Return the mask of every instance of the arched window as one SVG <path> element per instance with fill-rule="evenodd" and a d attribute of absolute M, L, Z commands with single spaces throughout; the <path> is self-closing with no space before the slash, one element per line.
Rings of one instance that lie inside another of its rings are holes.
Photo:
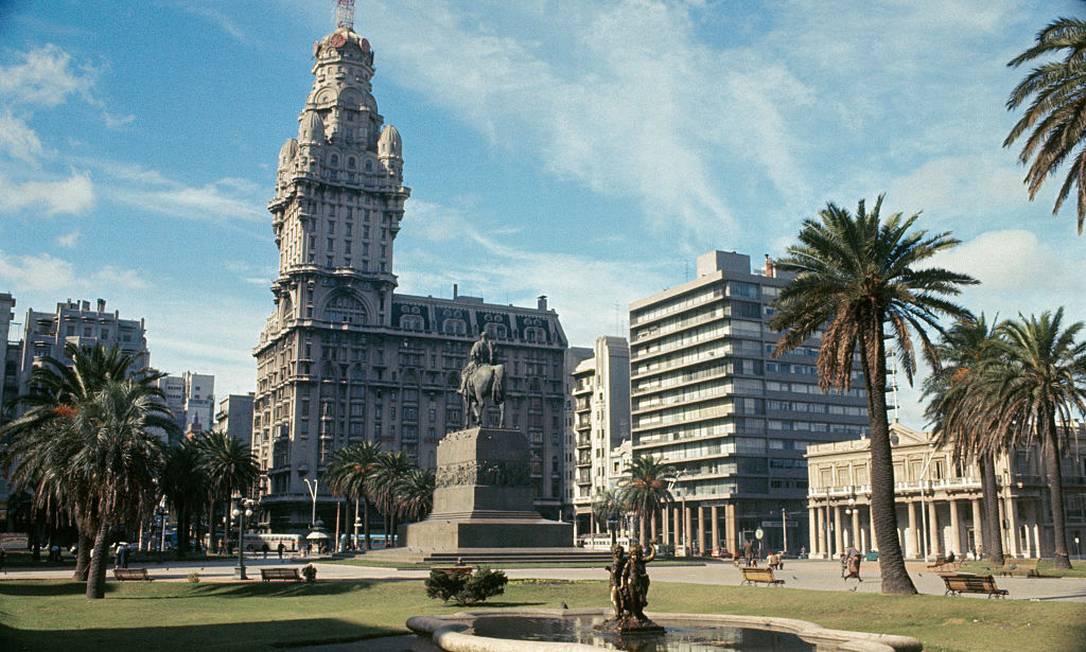
<path fill-rule="evenodd" d="M 335 323 L 364 324 L 368 321 L 364 304 L 354 297 L 348 294 L 338 294 L 329 301 L 326 308 L 325 320 Z"/>
<path fill-rule="evenodd" d="M 365 168 L 367 172 L 372 171 L 372 160 L 368 159 L 367 159 L 365 164 Z"/>
<path fill-rule="evenodd" d="M 330 157 L 330 165 L 333 167 L 337 167 L 339 163 L 338 155 L 334 154 L 333 153 Z"/>
<path fill-rule="evenodd" d="M 444 321 L 442 330 L 445 334 L 458 335 L 466 335 L 467 331 L 467 326 L 465 321 L 461 319 L 450 318 Z"/>
<path fill-rule="evenodd" d="M 422 316 L 418 315 L 403 315 L 400 320 L 400 329 L 418 331 L 424 330 L 425 326 L 425 322 Z"/>
<path fill-rule="evenodd" d="M 352 169 L 356 169 L 356 158 L 352 156 L 348 158 L 348 168 L 354 170 Z"/>

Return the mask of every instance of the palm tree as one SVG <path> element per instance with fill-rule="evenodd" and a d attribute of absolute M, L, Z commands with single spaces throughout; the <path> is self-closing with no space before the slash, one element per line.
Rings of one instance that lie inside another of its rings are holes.
<path fill-rule="evenodd" d="M 367 480 L 367 492 L 384 516 L 386 525 L 385 530 L 386 546 L 394 546 L 398 515 L 397 492 L 403 480 L 414 466 L 402 452 L 382 452 L 374 465 L 372 471 Z"/>
<path fill-rule="evenodd" d="M 610 521 L 617 521 L 622 518 L 624 511 L 623 503 L 618 492 L 610 489 L 599 489 L 591 506 L 592 513 L 597 525 L 602 524 L 607 527 Z"/>
<path fill-rule="evenodd" d="M 162 479 L 162 489 L 169 505 L 176 515 L 177 523 L 178 543 L 177 554 L 178 558 L 186 557 L 190 547 L 190 530 L 192 526 L 192 519 L 198 512 L 209 491 L 207 477 L 204 473 L 202 451 L 194 440 L 182 439 L 179 443 L 167 449 L 165 466 Z"/>
<path fill-rule="evenodd" d="M 406 518 L 416 522 L 425 519 L 431 512 L 433 508 L 433 494 L 435 487 L 435 477 L 433 472 L 428 469 L 414 468 L 409 471 L 399 484 L 397 497 L 398 512 Z"/>
<path fill-rule="evenodd" d="M 70 343 L 65 346 L 65 357 L 71 360 L 70 367 L 65 361 L 46 356 L 32 372 L 29 392 L 17 400 L 26 408 L 23 415 L 0 428 L 0 434 L 11 442 L 9 453 L 5 455 L 5 464 L 9 467 L 27 464 L 28 468 L 19 474 L 24 486 L 34 486 L 73 521 L 77 529 L 77 562 L 73 579 L 82 580 L 86 576 L 93 537 L 97 529 L 97 513 L 84 509 L 88 502 L 84 499 L 88 488 L 79 486 L 74 479 L 56 476 L 57 466 L 50 467 L 46 460 L 52 458 L 62 460 L 72 451 L 64 452 L 65 440 L 53 441 L 52 428 L 66 428 L 83 405 L 107 382 L 128 378 L 161 400 L 165 399 L 153 384 L 163 374 L 146 369 L 134 370 L 135 357 L 115 347 L 90 346 L 80 347 Z M 163 426 L 166 433 L 176 433 L 177 425 L 171 422 Z M 31 468 L 46 474 L 39 477 L 31 473 Z M 47 451 L 55 446 L 57 450 Z"/>
<path fill-rule="evenodd" d="M 208 488 L 210 544 L 214 544 L 214 502 L 221 499 L 225 504 L 224 514 L 229 513 L 229 500 L 236 491 L 242 495 L 247 494 L 256 482 L 260 473 L 259 467 L 247 446 L 225 432 L 208 432 L 199 436 L 197 440 L 201 455 L 201 468 L 206 478 Z M 224 530 L 224 538 L 228 534 Z"/>
<path fill-rule="evenodd" d="M 636 457 L 626 470 L 626 475 L 620 483 L 620 500 L 627 510 L 637 516 L 639 523 L 639 541 L 646 542 L 646 522 L 651 522 L 661 510 L 661 507 L 670 504 L 673 499 L 668 485 L 675 480 L 676 475 L 672 466 L 661 462 L 662 458 L 649 455 Z"/>
<path fill-rule="evenodd" d="M 362 519 L 364 531 L 364 547 L 367 551 L 371 549 L 369 510 L 370 497 L 367 491 L 368 479 L 374 468 L 381 453 L 379 443 L 366 441 L 348 446 L 336 451 L 325 472 L 325 477 L 333 494 L 346 496 L 347 498 L 355 501 L 355 519 L 359 517 L 359 504 L 362 503 Z"/>
<path fill-rule="evenodd" d="M 896 344 L 899 362 L 911 384 L 916 364 L 916 351 L 912 341 L 913 331 L 919 337 L 923 353 L 934 363 L 938 357 L 926 329 L 941 331 L 939 315 L 963 320 L 970 312 L 947 299 L 960 292 L 959 286 L 977 283 L 971 277 L 928 265 L 931 257 L 960 243 L 945 232 L 933 235 L 913 227 L 920 214 L 904 218 L 898 212 L 885 219 L 880 215 L 883 198 L 881 194 L 870 213 L 861 199 L 855 215 L 831 203 L 814 219 L 804 220 L 798 243 L 789 247 L 785 258 L 777 262 L 777 267 L 796 276 L 780 293 L 770 327 L 782 331 L 774 355 L 790 351 L 824 328 L 817 364 L 821 389 L 851 388 L 854 360 L 858 352 L 868 394 L 872 497 L 883 592 L 915 594 L 916 590 L 906 570 L 897 535 L 893 469 L 886 408 L 886 339 Z"/>
<path fill-rule="evenodd" d="M 1063 327 L 1063 307 L 1053 313 L 1047 311 L 1038 316 L 1023 317 L 1005 322 L 998 327 L 1001 337 L 996 346 L 1003 359 L 999 365 L 991 365 L 987 380 L 997 390 L 1000 407 L 999 427 L 1008 433 L 1008 445 L 1017 446 L 1039 441 L 1044 458 L 1053 520 L 1055 547 L 1054 565 L 1058 568 L 1070 569 L 1066 536 L 1061 467 L 1061 443 L 1065 441 L 1074 413 L 1086 412 L 1086 341 L 1077 341 L 1085 325 L 1081 321 Z"/>
<path fill-rule="evenodd" d="M 1009 66 L 1016 67 L 1039 58 L 1062 54 L 1063 58 L 1036 66 L 1012 91 L 1006 103 L 1008 111 L 1030 104 L 1005 140 L 1002 146 L 1009 147 L 1025 133 L 1031 131 L 1017 158 L 1024 165 L 1029 165 L 1024 182 L 1028 187 L 1029 200 L 1033 200 L 1046 179 L 1070 158 L 1070 165 L 1054 205 L 1053 214 L 1057 213 L 1076 185 L 1078 234 L 1083 232 L 1086 215 L 1086 149 L 1081 146 L 1086 136 L 1081 116 L 1086 112 L 1086 63 L 1083 57 L 1086 46 L 1086 21 L 1070 18 L 1059 18 L 1037 33 L 1034 45 L 1010 61 Z"/>
<path fill-rule="evenodd" d="M 103 598 L 108 551 L 108 535 L 115 526 L 134 524 L 149 516 L 160 496 L 159 480 L 165 459 L 162 443 L 148 430 L 166 427 L 172 420 L 172 415 L 156 393 L 132 381 L 109 380 L 85 402 L 73 420 L 71 431 L 79 438 L 81 444 L 68 463 L 68 475 L 90 487 L 90 503 L 98 518 L 85 596 L 94 599 Z"/>
<path fill-rule="evenodd" d="M 985 368 L 999 360 L 995 344 L 998 335 L 982 313 L 978 319 L 959 322 L 946 331 L 937 347 L 942 366 L 924 381 L 924 396 L 929 400 L 926 413 L 939 435 L 939 445 L 951 444 L 957 459 L 967 462 L 977 461 L 981 470 L 982 486 L 981 492 L 984 515 L 981 528 L 984 554 L 993 564 L 1002 565 L 1004 561 L 994 460 L 994 456 L 1006 450 L 1005 434 L 998 430 L 995 415 L 1000 406 L 998 394 L 983 384 Z"/>

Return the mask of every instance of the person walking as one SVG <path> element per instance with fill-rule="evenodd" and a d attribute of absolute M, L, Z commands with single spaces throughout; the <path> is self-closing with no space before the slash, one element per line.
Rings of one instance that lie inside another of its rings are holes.
<path fill-rule="evenodd" d="M 284 542 L 280 541 L 277 546 L 277 551 L 279 560 L 283 560 L 283 556 L 285 548 Z"/>
<path fill-rule="evenodd" d="M 261 550 L 263 554 L 263 559 L 266 560 L 268 556 L 270 549 L 266 541 L 262 545 Z"/>
<path fill-rule="evenodd" d="M 747 567 L 751 566 L 754 558 L 754 551 L 752 543 L 748 538 L 743 545 L 743 554 Z"/>

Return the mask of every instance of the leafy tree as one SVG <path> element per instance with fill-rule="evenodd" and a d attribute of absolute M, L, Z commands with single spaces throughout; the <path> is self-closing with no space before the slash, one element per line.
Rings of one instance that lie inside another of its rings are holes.
<path fill-rule="evenodd" d="M 987 368 L 986 380 L 997 394 L 1000 407 L 998 427 L 1007 433 L 1008 445 L 1017 446 L 1039 441 L 1044 459 L 1052 513 L 1055 543 L 1054 565 L 1058 568 L 1070 568 L 1066 535 L 1061 465 L 1061 447 L 1066 440 L 1073 415 L 1086 411 L 1086 341 L 1078 339 L 1085 325 L 1081 321 L 1063 327 L 1063 307 L 1053 313 L 1046 311 L 1038 317 L 1033 315 L 1004 322 L 998 328 L 1000 339 L 995 343 L 1002 361 Z"/>
<path fill-rule="evenodd" d="M 395 544 L 395 536 L 399 514 L 398 492 L 404 479 L 414 466 L 402 452 L 382 452 L 375 463 L 372 472 L 367 479 L 367 492 L 373 499 L 375 504 L 384 516 L 386 524 L 386 545 L 391 546 Z"/>
<path fill-rule="evenodd" d="M 80 347 L 70 343 L 65 346 L 65 356 L 70 362 L 46 356 L 32 372 L 29 392 L 17 400 L 26 409 L 22 415 L 0 429 L 6 443 L 4 465 L 15 473 L 16 482 L 32 490 L 39 499 L 53 506 L 55 512 L 74 523 L 78 531 L 76 565 L 73 579 L 82 580 L 86 577 L 90 550 L 97 527 L 98 515 L 87 495 L 94 487 L 80 486 L 76 478 L 65 477 L 63 463 L 74 453 L 64 446 L 78 446 L 78 437 L 69 440 L 71 422 L 81 409 L 105 383 L 129 378 L 153 397 L 164 400 L 154 383 L 163 374 L 146 369 L 134 369 L 135 357 L 115 347 L 90 346 Z M 172 422 L 163 425 L 166 433 L 176 433 L 177 426 Z"/>
<path fill-rule="evenodd" d="M 612 520 L 620 521 L 623 515 L 625 510 L 620 494 L 617 491 L 608 489 L 600 489 L 594 498 L 591 507 L 593 516 L 597 524 L 601 524 L 606 528 L 609 521 Z"/>
<path fill-rule="evenodd" d="M 996 565 L 1004 563 L 994 456 L 1006 450 L 1006 436 L 999 430 L 996 415 L 1001 405 L 998 393 L 983 382 L 985 369 L 999 360 L 994 329 L 982 313 L 978 319 L 959 322 L 946 331 L 937 347 L 942 366 L 924 381 L 924 394 L 929 403 L 925 413 L 939 435 L 939 445 L 952 444 L 956 459 L 970 463 L 976 461 L 981 469 L 983 516 L 981 529 L 984 555 Z"/>
<path fill-rule="evenodd" d="M 435 487 L 435 477 L 433 472 L 428 469 L 414 468 L 409 471 L 400 482 L 397 493 L 398 512 L 405 518 L 415 521 L 420 521 L 426 518 L 433 510 L 433 494 Z"/>
<path fill-rule="evenodd" d="M 367 441 L 345 447 L 335 453 L 325 472 L 326 481 L 334 494 L 341 495 L 355 501 L 355 517 L 358 518 L 358 509 L 360 502 L 362 507 L 365 549 L 371 550 L 369 507 L 371 499 L 367 491 L 367 483 L 381 453 L 379 444 Z"/>
<path fill-rule="evenodd" d="M 197 438 L 201 461 L 200 465 L 207 482 L 209 505 L 209 528 L 212 534 L 210 541 L 213 545 L 214 521 L 214 503 L 221 500 L 225 505 L 224 514 L 229 513 L 229 502 L 232 495 L 236 492 L 244 496 L 251 490 L 259 477 L 260 471 L 255 459 L 246 445 L 224 432 L 205 432 Z"/>
<path fill-rule="evenodd" d="M 1063 58 L 1038 65 L 1012 90 L 1006 104 L 1008 111 L 1026 107 L 1023 114 L 1004 141 L 1003 146 L 1008 148 L 1029 131 L 1028 136 L 1019 154 L 1019 161 L 1028 167 L 1025 181 L 1031 202 L 1047 179 L 1070 159 L 1070 165 L 1053 207 L 1053 215 L 1057 213 L 1076 186 L 1077 226 L 1080 235 L 1086 223 L 1086 176 L 1086 125 L 1083 118 L 1086 110 L 1086 21 L 1073 18 L 1059 18 L 1037 33 L 1034 45 L 1010 61 L 1009 66 L 1016 67 L 1043 57 L 1057 55 Z"/>
<path fill-rule="evenodd" d="M 198 512 L 209 492 L 207 475 L 204 471 L 202 452 L 198 443 L 194 440 L 182 439 L 179 443 L 169 448 L 166 453 L 166 459 L 162 480 L 162 489 L 168 504 L 175 514 L 177 521 L 178 544 L 177 553 L 178 558 L 185 558 L 191 546 L 190 533 L 193 518 Z"/>
<path fill-rule="evenodd" d="M 830 202 L 815 219 L 805 219 L 796 244 L 789 247 L 785 258 L 776 262 L 779 270 L 796 276 L 780 293 L 770 327 L 782 331 L 774 354 L 785 354 L 824 329 L 817 365 L 821 389 L 850 389 L 854 378 L 854 361 L 859 357 L 868 394 L 872 498 L 884 593 L 913 593 L 917 592 L 906 570 L 897 535 L 893 469 L 886 408 L 886 341 L 895 343 L 899 362 L 910 383 L 916 366 L 916 352 L 911 336 L 918 335 L 923 353 L 937 367 L 937 353 L 926 330 L 942 331 L 938 317 L 969 318 L 969 311 L 947 299 L 960 293 L 960 286 L 977 283 L 971 277 L 929 265 L 931 257 L 960 243 L 945 232 L 933 235 L 913 227 L 920 214 L 904 218 L 898 212 L 885 219 L 881 215 L 882 195 L 870 212 L 861 199 L 855 214 Z"/>
<path fill-rule="evenodd" d="M 673 498 L 668 485 L 676 479 L 675 471 L 671 465 L 662 463 L 662 458 L 647 455 L 636 457 L 626 471 L 626 477 L 620 482 L 620 501 L 627 510 L 637 516 L 639 523 L 639 541 L 646 542 L 646 523 L 652 521 L 665 505 L 671 504 Z"/>
<path fill-rule="evenodd" d="M 86 588 L 86 597 L 94 599 L 103 598 L 110 531 L 117 525 L 132 525 L 149 516 L 159 500 L 159 479 L 166 459 L 160 439 L 149 431 L 155 428 L 166 428 L 173 420 L 159 393 L 132 381 L 109 380 L 83 403 L 68 433 L 78 440 L 67 468 L 67 475 L 88 488 L 89 508 L 97 514 L 97 528 Z"/>

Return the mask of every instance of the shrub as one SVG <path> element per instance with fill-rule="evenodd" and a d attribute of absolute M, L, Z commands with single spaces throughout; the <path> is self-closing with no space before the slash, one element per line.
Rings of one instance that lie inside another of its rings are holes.
<path fill-rule="evenodd" d="M 187 576 L 187 582 L 196 584 L 200 582 L 200 576 L 198 572 L 192 571 Z"/>
<path fill-rule="evenodd" d="M 312 564 L 308 564 L 300 570 L 307 583 L 311 583 L 315 581 L 317 574 L 317 569 Z"/>
<path fill-rule="evenodd" d="M 426 595 L 431 598 L 439 598 L 447 603 L 451 600 L 459 606 L 478 604 L 493 596 L 502 594 L 508 581 L 504 572 L 490 569 L 477 568 L 472 574 L 460 573 L 452 573 L 437 569 L 432 570 L 426 581 Z"/>

